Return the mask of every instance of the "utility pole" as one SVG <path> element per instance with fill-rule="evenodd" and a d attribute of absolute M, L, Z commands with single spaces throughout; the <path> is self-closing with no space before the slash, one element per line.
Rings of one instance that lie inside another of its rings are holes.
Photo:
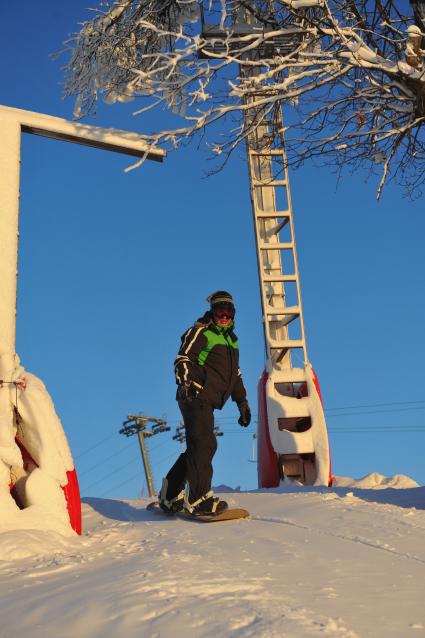
<path fill-rule="evenodd" d="M 185 426 L 183 422 L 181 422 L 179 426 L 176 427 L 176 432 L 175 434 L 172 438 L 177 441 L 181 443 L 183 448 L 184 443 L 186 439 Z M 220 426 L 218 423 L 214 428 L 214 433 L 216 437 L 225 435 L 224 434 L 224 432 L 220 430 Z"/>
<path fill-rule="evenodd" d="M 225 433 L 221 430 L 221 426 L 220 422 L 217 422 L 217 426 L 216 424 L 214 428 L 214 433 L 216 437 L 225 435 L 223 434 Z"/>
<path fill-rule="evenodd" d="M 186 439 L 185 432 L 185 427 L 183 422 L 181 422 L 179 426 L 176 427 L 176 432 L 172 439 L 177 441 L 181 443 L 182 444 L 182 448 L 184 448 L 184 443 Z"/>
<path fill-rule="evenodd" d="M 145 443 L 145 439 L 165 431 L 171 430 L 167 425 L 165 420 L 149 417 L 142 415 L 128 415 L 127 420 L 123 422 L 123 428 L 118 432 L 128 437 L 137 434 L 138 436 L 143 463 L 149 495 L 151 497 L 155 497 L 155 491 L 147 447 Z M 152 424 L 150 430 L 147 430 L 148 424 Z"/>

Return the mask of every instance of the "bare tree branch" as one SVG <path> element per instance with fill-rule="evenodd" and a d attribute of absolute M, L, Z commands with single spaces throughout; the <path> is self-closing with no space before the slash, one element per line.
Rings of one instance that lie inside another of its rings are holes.
<path fill-rule="evenodd" d="M 174 149 L 197 134 L 223 164 L 235 148 L 244 143 L 249 132 L 267 118 L 273 133 L 263 144 L 275 145 L 284 132 L 289 163 L 298 167 L 311 157 L 336 167 L 381 169 L 378 197 L 388 179 L 396 179 L 410 196 L 418 195 L 424 183 L 425 167 L 424 123 L 425 119 L 425 5 L 423 0 L 411 0 L 410 15 L 405 15 L 406 0 L 209 0 L 168 0 L 118 0 L 102 7 L 65 45 L 71 57 L 66 67 L 66 95 L 76 95 L 75 116 L 81 117 L 94 110 L 100 96 L 108 103 L 138 99 L 137 114 L 164 107 L 174 113 L 176 125 L 166 129 L 161 127 L 144 136 L 148 143 Z M 285 122 L 282 128 L 281 105 Z"/>

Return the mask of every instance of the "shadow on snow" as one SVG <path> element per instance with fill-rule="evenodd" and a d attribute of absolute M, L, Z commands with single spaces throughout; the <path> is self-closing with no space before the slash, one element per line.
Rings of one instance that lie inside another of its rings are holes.
<path fill-rule="evenodd" d="M 158 520 L 158 515 L 154 513 L 149 512 L 145 509 L 145 505 L 141 505 L 140 507 L 136 507 L 124 501 L 110 499 L 91 497 L 84 497 L 81 502 L 88 505 L 104 517 L 114 520 L 126 522 L 139 521 L 147 521 Z M 165 521 L 168 517 L 164 517 Z"/>

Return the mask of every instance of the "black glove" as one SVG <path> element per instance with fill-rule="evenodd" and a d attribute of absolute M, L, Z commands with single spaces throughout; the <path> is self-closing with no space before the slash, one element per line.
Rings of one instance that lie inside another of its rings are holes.
<path fill-rule="evenodd" d="M 240 414 L 240 418 L 238 420 L 239 425 L 243 427 L 247 427 L 250 423 L 251 419 L 251 413 L 248 402 L 246 400 L 238 404 L 238 406 Z"/>
<path fill-rule="evenodd" d="M 183 402 L 190 402 L 197 397 L 203 388 L 201 385 L 194 382 L 188 382 L 190 383 L 185 383 L 180 386 L 177 391 L 177 397 L 178 401 Z"/>

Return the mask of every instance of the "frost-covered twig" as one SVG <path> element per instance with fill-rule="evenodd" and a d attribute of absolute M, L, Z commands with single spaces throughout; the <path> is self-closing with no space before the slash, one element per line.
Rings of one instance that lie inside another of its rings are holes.
<path fill-rule="evenodd" d="M 176 114 L 176 126 L 166 129 L 162 126 L 143 137 L 154 146 L 160 144 L 172 150 L 199 133 L 215 155 L 224 158 L 243 142 L 252 127 L 260 126 L 266 111 L 270 121 L 270 144 L 282 131 L 280 103 L 284 109 L 288 162 L 298 166 L 311 156 L 338 166 L 377 166 L 381 157 L 383 173 L 378 195 L 389 177 L 397 176 L 409 192 L 424 182 L 425 51 L 424 35 L 412 15 L 404 15 L 406 3 L 401 0 L 371 3 L 367 0 L 282 0 L 272 3 L 267 0 L 126 0 L 119 0 L 94 15 L 66 45 L 72 55 L 67 67 L 66 94 L 76 96 L 76 117 L 94 110 L 100 96 L 110 103 L 135 99 L 142 103 L 134 111 L 137 115 L 164 105 Z"/>

